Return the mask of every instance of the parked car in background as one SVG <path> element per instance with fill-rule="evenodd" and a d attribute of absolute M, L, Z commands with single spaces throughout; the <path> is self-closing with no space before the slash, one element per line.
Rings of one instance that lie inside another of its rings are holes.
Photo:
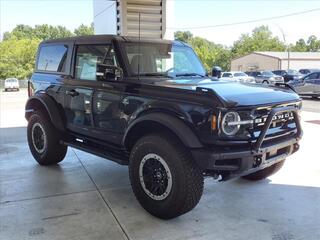
<path fill-rule="evenodd" d="M 255 78 L 253 77 L 248 76 L 246 73 L 238 71 L 232 71 L 230 72 L 223 72 L 222 75 L 221 79 L 224 80 L 234 81 L 237 82 L 247 82 L 251 83 L 255 82 Z"/>
<path fill-rule="evenodd" d="M 320 71 L 320 69 L 313 69 L 309 68 L 311 69 L 301 69 L 300 68 L 299 73 L 303 75 L 307 75 L 313 72 L 317 72 Z"/>
<path fill-rule="evenodd" d="M 7 78 L 5 81 L 4 85 L 4 89 L 5 91 L 14 90 L 19 91 L 19 83 L 18 79 L 14 78 Z"/>
<path fill-rule="evenodd" d="M 295 90 L 299 95 L 304 96 L 310 96 L 315 98 L 320 97 L 320 70 L 319 72 L 315 72 L 311 73 L 300 79 L 291 80 L 289 83 L 289 85 L 293 86 Z"/>
<path fill-rule="evenodd" d="M 258 83 L 265 84 L 269 84 L 273 85 L 276 83 L 284 83 L 284 80 L 282 76 L 275 75 L 273 72 L 269 71 L 253 71 L 251 72 L 246 72 L 246 74 L 250 76 L 255 78 L 255 82 Z"/>
<path fill-rule="evenodd" d="M 284 78 L 284 82 L 289 82 L 290 80 L 299 79 L 303 77 L 303 75 L 302 74 L 295 70 L 290 69 L 288 70 L 277 70 L 271 71 L 275 74 L 279 76 L 282 76 Z"/>

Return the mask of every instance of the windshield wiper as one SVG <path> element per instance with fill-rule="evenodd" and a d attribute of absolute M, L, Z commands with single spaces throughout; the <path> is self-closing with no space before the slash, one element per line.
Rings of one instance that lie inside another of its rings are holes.
<path fill-rule="evenodd" d="M 204 77 L 206 76 L 196 73 L 180 73 L 182 74 L 178 74 L 174 75 L 177 77 L 188 76 L 197 76 Z"/>
<path fill-rule="evenodd" d="M 144 74 L 140 74 L 140 76 L 152 76 L 163 77 L 174 78 L 166 74 L 162 73 L 142 73 Z"/>

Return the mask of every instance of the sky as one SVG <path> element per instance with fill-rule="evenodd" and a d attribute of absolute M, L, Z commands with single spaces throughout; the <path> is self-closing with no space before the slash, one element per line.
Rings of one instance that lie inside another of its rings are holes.
<path fill-rule="evenodd" d="M 229 46 L 244 33 L 249 33 L 256 27 L 262 25 L 268 25 L 274 34 L 283 40 L 282 30 L 288 43 L 294 43 L 301 38 L 307 39 L 310 35 L 314 35 L 320 38 L 320 0 L 246 0 L 174 0 L 174 22 L 168 23 L 170 28 L 177 30 L 190 30 L 194 35 L 203 37 L 214 42 Z M 1 33 L 12 30 L 18 24 L 27 24 L 32 26 L 39 24 L 62 25 L 72 30 L 82 24 L 90 24 L 93 20 L 93 5 L 92 0 L 0 0 L 0 29 Z M 253 23 L 211 28 L 204 28 L 194 29 L 193 27 L 209 26 L 234 23 L 278 16 L 310 10 L 315 8 L 316 11 L 294 16 L 271 20 L 260 21 Z"/>

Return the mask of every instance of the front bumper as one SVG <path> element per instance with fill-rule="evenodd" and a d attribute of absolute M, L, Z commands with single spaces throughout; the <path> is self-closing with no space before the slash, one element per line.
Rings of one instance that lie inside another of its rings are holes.
<path fill-rule="evenodd" d="M 292 106 L 287 107 L 274 108 L 269 114 L 264 126 L 257 140 L 253 143 L 248 143 L 246 147 L 238 148 L 230 148 L 196 149 L 190 150 L 195 160 L 198 164 L 205 172 L 209 172 L 215 174 L 221 174 L 223 178 L 222 180 L 226 180 L 231 178 L 246 175 L 261 170 L 285 159 L 299 149 L 299 141 L 302 136 L 302 131 L 298 114 L 298 109 Z M 292 112 L 293 114 L 297 130 L 295 134 L 284 138 L 274 139 L 271 141 L 266 141 L 266 134 L 272 122 L 273 117 L 278 114 L 285 112 Z"/>
<path fill-rule="evenodd" d="M 223 180 L 225 180 L 236 177 L 249 174 L 265 168 L 270 166 L 285 159 L 292 154 L 296 152 L 299 148 L 299 139 L 292 139 L 286 141 L 275 144 L 267 144 L 260 148 L 258 152 L 250 150 L 224 151 L 216 152 L 217 151 L 201 150 L 197 149 L 191 151 L 193 156 L 196 161 L 204 171 L 209 171 L 214 173 L 223 175 Z"/>

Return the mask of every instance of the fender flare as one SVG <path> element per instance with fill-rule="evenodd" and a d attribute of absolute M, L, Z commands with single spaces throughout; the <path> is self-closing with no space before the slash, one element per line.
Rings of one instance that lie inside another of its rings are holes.
<path fill-rule="evenodd" d="M 61 131 L 65 130 L 65 126 L 64 124 L 57 105 L 51 97 L 45 93 L 41 93 L 33 96 L 29 98 L 26 104 L 25 109 L 25 117 L 28 121 L 29 116 L 30 118 L 30 113 L 34 112 L 36 110 L 31 107 L 35 104 L 40 104 L 46 110 L 49 117 L 54 127 Z"/>
<path fill-rule="evenodd" d="M 202 143 L 200 142 L 198 138 L 195 134 L 183 121 L 176 117 L 163 113 L 150 113 L 138 118 L 131 123 L 126 132 L 123 138 L 123 142 L 124 146 L 127 146 L 127 142 L 129 137 L 132 130 L 143 122 L 154 122 L 163 126 L 167 128 L 179 138 L 186 147 L 193 148 L 199 148 L 203 147 Z"/>

